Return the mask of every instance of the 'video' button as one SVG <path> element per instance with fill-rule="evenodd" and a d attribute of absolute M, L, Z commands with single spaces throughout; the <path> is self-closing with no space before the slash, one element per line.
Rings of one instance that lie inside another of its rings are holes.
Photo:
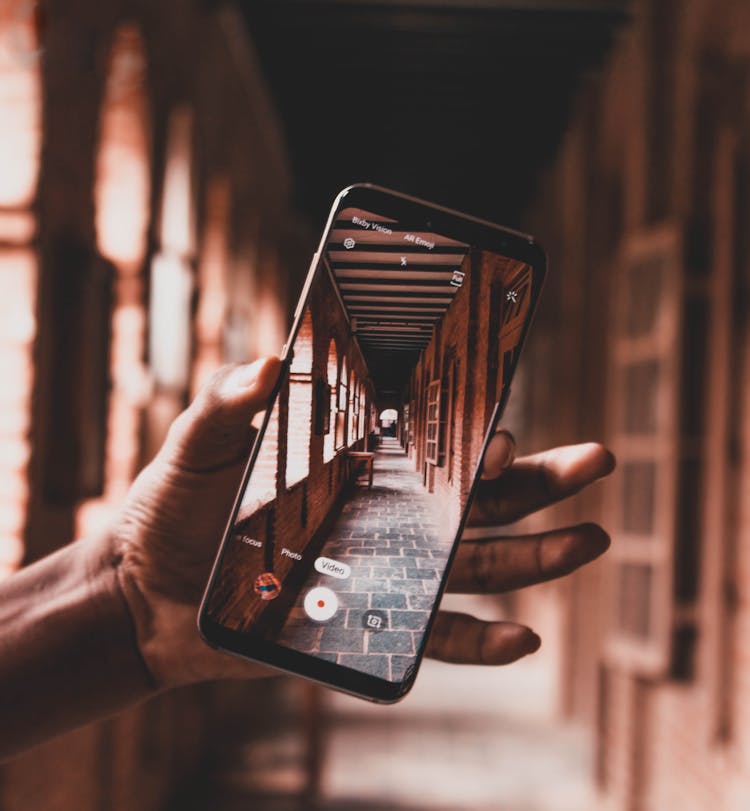
<path fill-rule="evenodd" d="M 318 557 L 315 562 L 314 567 L 318 572 L 340 579 L 348 579 L 352 571 L 348 565 L 326 557 Z"/>

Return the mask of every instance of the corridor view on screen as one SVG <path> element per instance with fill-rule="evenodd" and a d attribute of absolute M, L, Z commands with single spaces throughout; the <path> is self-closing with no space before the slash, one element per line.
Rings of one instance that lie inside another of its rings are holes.
<path fill-rule="evenodd" d="M 317 271 L 294 345 L 290 373 L 279 394 L 208 601 L 210 617 L 230 629 L 272 640 L 298 651 L 394 682 L 402 681 L 416 658 L 467 498 L 487 425 L 516 359 L 530 303 L 532 271 L 528 265 L 356 208 L 339 211 Z"/>

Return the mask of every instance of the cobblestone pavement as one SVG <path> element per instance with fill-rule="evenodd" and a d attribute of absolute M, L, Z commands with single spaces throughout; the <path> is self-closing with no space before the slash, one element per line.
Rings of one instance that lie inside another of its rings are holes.
<path fill-rule="evenodd" d="M 374 461 L 374 483 L 372 489 L 357 487 L 343 509 L 320 553 L 351 566 L 351 576 L 344 580 L 312 572 L 305 583 L 282 631 L 280 641 L 288 646 L 391 680 L 401 680 L 419 643 L 450 547 L 450 538 L 441 540 L 441 521 L 439 500 L 425 491 L 420 476 L 395 439 L 384 438 Z M 307 616 L 303 606 L 305 594 L 318 584 L 336 591 L 340 608 L 332 619 L 316 626 Z M 365 629 L 362 622 L 367 609 L 377 609 L 383 621 L 383 629 L 377 632 Z"/>

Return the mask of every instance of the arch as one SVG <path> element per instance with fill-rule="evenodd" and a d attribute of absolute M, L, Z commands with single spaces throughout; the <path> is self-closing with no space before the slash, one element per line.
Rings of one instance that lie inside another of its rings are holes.
<path fill-rule="evenodd" d="M 305 310 L 300 327 L 293 346 L 293 357 L 289 374 L 289 391 L 287 416 L 286 471 L 285 478 L 287 488 L 307 477 L 310 469 L 310 446 L 312 431 L 312 409 L 313 321 L 309 305 Z"/>
<path fill-rule="evenodd" d="M 390 407 L 381 411 L 378 416 L 378 420 L 381 430 L 381 435 L 396 437 L 398 432 L 399 424 L 399 414 L 397 409 Z"/>
<path fill-rule="evenodd" d="M 382 411 L 379 415 L 379 421 L 385 428 L 397 421 L 398 417 L 398 413 L 396 409 L 392 408 L 389 408 Z"/>
<path fill-rule="evenodd" d="M 324 462 L 330 461 L 335 454 L 335 445 L 334 447 L 335 435 L 337 394 L 338 378 L 338 351 L 335 339 L 332 338 L 329 344 L 327 362 L 327 381 L 330 393 L 328 430 L 325 435 L 324 440 Z"/>

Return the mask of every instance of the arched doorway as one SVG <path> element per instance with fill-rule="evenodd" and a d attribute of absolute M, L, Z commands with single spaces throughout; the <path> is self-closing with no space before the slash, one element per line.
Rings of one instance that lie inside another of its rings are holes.
<path fill-rule="evenodd" d="M 382 411 L 379 416 L 379 423 L 382 437 L 383 436 L 397 437 L 398 419 L 398 414 L 397 409 L 389 408 Z"/>
<path fill-rule="evenodd" d="M 328 352 L 327 369 L 327 381 L 330 392 L 330 414 L 328 430 L 324 438 L 324 462 L 328 462 L 333 458 L 335 451 L 334 444 L 336 420 L 336 408 L 338 377 L 338 353 L 335 339 L 331 339 Z"/>

